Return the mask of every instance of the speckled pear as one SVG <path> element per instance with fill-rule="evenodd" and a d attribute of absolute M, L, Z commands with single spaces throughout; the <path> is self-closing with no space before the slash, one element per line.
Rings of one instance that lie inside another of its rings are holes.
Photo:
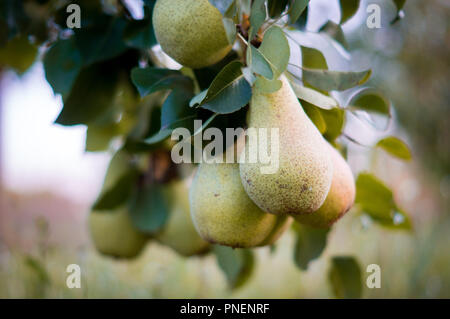
<path fill-rule="evenodd" d="M 233 247 L 246 248 L 258 246 L 270 235 L 277 222 L 277 216 L 265 213 L 252 202 L 244 190 L 240 180 L 238 163 L 216 163 L 212 164 L 202 163 L 198 168 L 190 190 L 190 201 L 191 215 L 195 226 L 200 236 L 209 242 Z"/>
<path fill-rule="evenodd" d="M 209 243 L 203 240 L 198 234 L 192 222 L 190 211 L 188 190 L 184 181 L 180 181 L 172 182 L 167 186 L 166 191 L 170 205 L 169 218 L 162 231 L 155 236 L 155 239 L 162 244 L 170 247 L 182 256 L 190 256 L 203 253 L 210 247 Z"/>
<path fill-rule="evenodd" d="M 92 211 L 89 216 L 89 226 L 90 234 L 96 249 L 103 254 L 119 258 L 132 258 L 137 256 L 143 249 L 147 241 L 147 237 L 136 229 L 132 224 L 126 209 L 123 207 L 110 212 L 98 211 Z"/>
<path fill-rule="evenodd" d="M 315 211 L 323 204 L 330 188 L 333 168 L 328 148 L 322 136 L 303 110 L 286 77 L 283 74 L 280 78 L 282 86 L 277 92 L 266 94 L 254 87 L 247 120 L 249 128 L 259 129 L 266 128 L 269 132 L 273 128 L 279 130 L 278 148 L 279 152 L 278 163 L 278 170 L 270 175 L 260 170 L 265 164 L 260 161 L 252 163 L 248 160 L 243 161 L 242 155 L 246 160 L 251 157 L 249 152 L 256 149 L 249 146 L 249 138 L 246 143 L 246 147 L 241 155 L 240 173 L 243 186 L 250 198 L 263 210 L 272 214 L 285 215 L 295 215 L 311 213 Z M 273 146 L 269 137 L 266 144 L 258 142 L 258 153 L 264 152 L 270 153 Z"/>
<path fill-rule="evenodd" d="M 163 51 L 179 63 L 185 66 L 193 68 L 199 68 L 208 66 L 216 63 L 226 56 L 232 46 L 228 41 L 225 29 L 222 20 L 222 16 L 218 9 L 211 4 L 208 0 L 158 0 L 155 5 L 153 13 L 153 25 L 156 37 Z"/>
<path fill-rule="evenodd" d="M 295 218 L 298 222 L 315 227 L 325 228 L 330 226 L 345 214 L 353 205 L 355 197 L 355 184 L 351 169 L 343 157 L 336 149 L 329 145 L 329 148 L 334 168 L 332 182 L 330 190 L 324 203 L 317 211 L 311 214 L 296 216 Z"/>

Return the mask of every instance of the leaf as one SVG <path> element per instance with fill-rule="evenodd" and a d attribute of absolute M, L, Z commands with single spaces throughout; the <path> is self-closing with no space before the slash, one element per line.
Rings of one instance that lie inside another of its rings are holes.
<path fill-rule="evenodd" d="M 318 70 L 303 68 L 303 81 L 307 83 L 313 87 L 325 91 L 330 91 L 334 90 L 341 91 L 360 85 L 366 82 L 371 74 L 371 69 L 365 71 L 359 72 L 346 72 L 323 70 Z"/>
<path fill-rule="evenodd" d="M 251 87 L 245 79 L 241 69 L 243 65 L 238 61 L 233 61 L 224 67 L 214 79 L 207 91 L 205 98 L 200 104 L 200 107 L 207 109 L 216 113 L 223 114 L 235 112 L 244 106 L 250 101 L 251 95 Z"/>
<path fill-rule="evenodd" d="M 156 184 L 147 184 L 136 190 L 132 196 L 129 206 L 130 210 L 130 215 L 133 225 L 139 230 L 146 233 L 153 234 L 162 229 L 168 218 L 168 214 L 169 204 L 167 198 L 164 194 L 162 185 Z"/>
<path fill-rule="evenodd" d="M 17 72 L 22 73 L 26 71 L 34 62 L 36 58 L 38 51 L 37 47 L 32 44 L 28 41 L 27 37 L 23 36 L 19 36 L 14 38 L 7 43 L 5 47 L 0 47 L 0 67 L 6 66 L 11 68 Z"/>
<path fill-rule="evenodd" d="M 314 260 L 320 257 L 326 246 L 327 238 L 329 229 L 325 229 L 315 228 L 303 225 L 297 223 L 295 226 L 296 234 L 296 238 L 297 238 L 294 250 L 294 260 L 297 266 L 298 267 L 303 270 L 307 270 L 309 263 Z"/>
<path fill-rule="evenodd" d="M 64 102 L 63 108 L 56 121 L 57 124 L 66 125 L 89 124 L 97 121 L 108 112 L 113 103 L 115 97 L 114 93 L 118 83 L 118 73 L 115 67 L 114 63 L 100 63 L 81 70 L 70 92 Z"/>
<path fill-rule="evenodd" d="M 308 16 L 308 5 L 303 12 L 297 20 L 292 26 L 299 30 L 304 30 L 307 24 Z"/>
<path fill-rule="evenodd" d="M 250 44 L 248 47 L 247 52 L 249 58 L 247 58 L 247 64 L 250 65 L 251 71 L 262 76 L 269 80 L 273 80 L 274 74 L 272 70 L 271 65 L 261 53 L 257 48 Z"/>
<path fill-rule="evenodd" d="M 309 103 L 305 101 L 301 102 L 303 108 L 305 112 L 313 123 L 317 128 L 322 135 L 326 132 L 327 126 L 325 121 L 320 111 L 320 109 Z"/>
<path fill-rule="evenodd" d="M 181 119 L 191 116 L 195 116 L 196 112 L 195 110 L 189 107 L 189 102 L 192 97 L 192 86 L 190 90 L 186 90 L 178 88 L 174 89 L 165 100 L 162 107 L 161 118 L 161 127 L 167 127 Z"/>
<path fill-rule="evenodd" d="M 151 15 L 151 11 L 148 16 L 141 20 L 135 20 L 129 21 L 127 25 L 124 30 L 123 37 L 124 42 L 129 46 L 134 48 L 143 49 L 150 49 L 153 45 L 157 44 L 156 36 L 155 36 L 152 23 Z"/>
<path fill-rule="evenodd" d="M 302 61 L 302 67 L 304 68 L 315 69 L 328 69 L 328 66 L 325 58 L 321 51 L 320 51 L 316 49 L 303 46 L 299 46 L 301 47 Z"/>
<path fill-rule="evenodd" d="M 331 143 L 335 141 L 335 139 L 339 137 L 342 133 L 344 127 L 345 117 L 345 111 L 340 108 L 332 108 L 334 109 L 327 110 L 323 109 L 319 109 L 322 116 L 326 124 L 326 130 L 324 134 L 323 134 L 326 139 Z"/>
<path fill-rule="evenodd" d="M 119 178 L 115 185 L 103 192 L 102 193 L 93 206 L 93 210 L 105 210 L 109 211 L 120 206 L 128 200 L 132 192 L 137 181 L 139 175 L 139 171 L 135 169 L 130 169 Z"/>
<path fill-rule="evenodd" d="M 360 207 L 363 212 L 367 213 L 370 217 L 384 226 L 387 226 L 400 229 L 411 229 L 411 224 L 409 218 L 406 213 L 399 209 L 394 201 L 393 193 L 384 183 L 374 176 L 366 172 L 360 173 L 356 181 L 356 196 L 355 201 Z"/>
<path fill-rule="evenodd" d="M 289 23 L 292 24 L 296 23 L 297 21 L 308 6 L 309 0 L 293 0 L 289 5 Z"/>
<path fill-rule="evenodd" d="M 223 17 L 225 14 L 235 0 L 209 0 L 209 2 L 219 10 Z"/>
<path fill-rule="evenodd" d="M 279 90 L 282 86 L 282 82 L 278 79 L 268 80 L 266 78 L 259 76 L 257 76 L 257 78 L 255 82 L 255 88 L 262 92 L 266 94 L 270 94 L 275 92 Z"/>
<path fill-rule="evenodd" d="M 274 74 L 274 78 L 277 78 L 285 71 L 289 61 L 290 51 L 289 44 L 284 33 L 281 28 L 276 26 L 272 26 L 265 32 L 263 41 L 260 47 L 259 46 L 259 51 L 266 60 L 271 64 L 272 70 Z"/>
<path fill-rule="evenodd" d="M 369 112 L 373 112 L 378 113 L 384 115 L 391 116 L 390 111 L 390 103 L 385 97 L 382 92 L 371 88 L 364 88 L 355 93 L 350 99 L 348 108 L 356 110 L 361 110 Z"/>
<path fill-rule="evenodd" d="M 187 86 L 192 85 L 192 80 L 189 78 L 181 74 L 179 71 L 167 69 L 151 67 L 143 68 L 139 68 L 137 67 L 132 69 L 131 74 L 131 78 L 133 83 L 136 87 L 142 98 L 150 94 L 160 90 L 164 90 L 171 89 L 178 86 Z"/>
<path fill-rule="evenodd" d="M 410 160 L 411 158 L 411 154 L 410 150 L 406 144 L 404 142 L 397 138 L 393 136 L 389 136 L 378 141 L 376 145 L 376 146 L 381 148 L 383 149 L 392 155 L 404 160 Z"/>
<path fill-rule="evenodd" d="M 357 12 L 359 5 L 360 0 L 340 0 L 341 17 L 340 24 L 344 23 L 349 19 Z"/>
<path fill-rule="evenodd" d="M 327 109 L 331 109 L 339 106 L 336 100 L 313 89 L 300 85 L 294 81 L 290 81 L 291 85 L 297 97 L 302 100 L 306 101 L 320 108 Z"/>
<path fill-rule="evenodd" d="M 204 90 L 202 91 L 196 95 L 190 100 L 189 105 L 191 107 L 198 105 L 204 100 L 208 91 L 209 90 Z"/>
<path fill-rule="evenodd" d="M 236 36 L 236 25 L 232 19 L 228 18 L 223 18 L 223 22 L 227 38 L 229 44 L 233 44 L 235 42 Z"/>
<path fill-rule="evenodd" d="M 349 298 L 353 299 L 357 298 L 361 298 L 362 294 L 362 277 L 361 270 L 359 264 L 355 258 L 350 256 L 338 256 L 332 258 L 332 264 L 328 274 L 330 283 L 331 283 L 334 293 L 337 298 Z"/>
<path fill-rule="evenodd" d="M 252 5 L 251 7 L 250 22 L 250 26 L 251 26 L 250 30 L 249 39 L 248 37 L 249 42 L 253 39 L 266 19 L 266 11 L 265 0 L 255 0 Z"/>
<path fill-rule="evenodd" d="M 247 282 L 253 272 L 254 268 L 254 255 L 250 249 L 234 249 L 230 247 L 215 245 L 214 248 L 214 252 L 216 256 L 218 264 L 224 273 L 228 281 L 229 285 L 233 288 L 237 288 L 241 286 Z"/>
<path fill-rule="evenodd" d="M 115 18 L 108 16 L 101 16 L 97 18 L 96 23 L 79 29 L 75 29 L 75 39 L 77 46 L 79 49 L 83 60 L 83 64 L 86 65 L 105 60 L 118 56 L 126 50 L 126 46 L 122 39 L 126 23 L 124 19 Z"/>
<path fill-rule="evenodd" d="M 270 17 L 272 18 L 276 18 L 282 14 L 286 7 L 288 3 L 288 0 L 268 0 L 268 12 Z"/>
<path fill-rule="evenodd" d="M 342 29 L 341 25 L 337 24 L 330 20 L 329 19 L 319 30 L 319 32 L 322 32 L 329 35 L 332 38 L 339 43 L 346 49 L 348 49 L 348 44 L 345 38 L 345 35 Z"/>
<path fill-rule="evenodd" d="M 80 71 L 82 66 L 81 55 L 75 44 L 74 37 L 71 38 L 57 41 L 49 50 L 45 55 L 44 60 L 44 67 L 46 78 L 55 93 L 60 93 L 64 98 L 69 93 L 76 78 Z"/>
<path fill-rule="evenodd" d="M 115 123 L 109 125 L 103 126 L 99 126 L 92 124 L 88 126 L 86 134 L 86 142 L 85 151 L 90 152 L 104 151 L 109 149 L 110 144 L 111 140 L 120 133 L 118 127 L 119 126 Z"/>

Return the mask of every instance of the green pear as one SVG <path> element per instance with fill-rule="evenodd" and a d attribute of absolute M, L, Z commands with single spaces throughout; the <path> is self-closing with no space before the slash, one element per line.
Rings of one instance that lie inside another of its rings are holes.
<path fill-rule="evenodd" d="M 209 164 L 204 162 L 199 165 L 190 190 L 190 202 L 191 214 L 195 227 L 202 238 L 209 242 L 233 247 L 246 248 L 257 246 L 270 235 L 277 222 L 277 216 L 265 213 L 253 203 L 244 190 L 240 179 L 238 163 L 215 163 Z"/>
<path fill-rule="evenodd" d="M 170 247 L 181 255 L 186 256 L 190 256 L 203 253 L 203 252 L 207 251 L 210 245 L 199 236 L 192 222 L 189 205 L 189 199 L 188 190 L 184 181 L 178 181 L 168 184 L 166 192 L 169 200 L 170 206 L 169 218 L 163 230 L 155 236 L 155 239 L 162 244 Z"/>
<path fill-rule="evenodd" d="M 89 216 L 89 228 L 92 240 L 96 248 L 100 253 L 111 256 L 121 258 L 132 258 L 137 256 L 143 249 L 147 240 L 146 236 L 133 227 L 132 223 L 126 208 L 122 207 L 111 212 L 103 211 L 92 211 Z"/>
<path fill-rule="evenodd" d="M 295 216 L 295 218 L 298 222 L 315 227 L 325 228 L 330 226 L 347 212 L 353 205 L 355 197 L 355 184 L 351 169 L 340 153 L 333 147 L 329 145 L 332 161 L 334 166 L 332 184 L 329 192 L 323 205 L 315 212 L 311 214 Z"/>
<path fill-rule="evenodd" d="M 185 66 L 193 68 L 200 68 L 214 64 L 224 58 L 231 49 L 232 45 L 228 41 L 221 14 L 218 9 L 211 4 L 208 0 L 158 0 L 155 5 L 153 13 L 153 25 L 156 37 L 163 51 L 179 63 Z"/>
<path fill-rule="evenodd" d="M 271 245 L 275 243 L 288 228 L 289 228 L 293 221 L 293 218 L 289 216 L 285 215 L 286 216 L 277 216 L 277 221 L 269 235 L 257 246 L 262 246 Z"/>
<path fill-rule="evenodd" d="M 333 168 L 329 152 L 325 140 L 303 110 L 286 77 L 282 75 L 280 79 L 283 84 L 279 90 L 273 93 L 264 93 L 256 87 L 254 88 L 247 119 L 249 129 L 253 127 L 257 131 L 266 128 L 268 132 L 267 143 L 258 142 L 258 147 L 248 146 L 252 139 L 247 140 L 245 148 L 241 155 L 240 162 L 240 174 L 244 188 L 251 199 L 263 210 L 269 213 L 283 215 L 287 214 L 292 215 L 311 213 L 315 211 L 323 204 L 330 188 Z M 260 153 L 265 152 L 269 154 L 278 148 L 278 170 L 268 173 L 263 170 L 266 165 L 259 160 L 254 164 L 250 160 L 255 150 Z M 279 136 L 278 143 L 272 144 L 270 129 L 279 129 Z"/>

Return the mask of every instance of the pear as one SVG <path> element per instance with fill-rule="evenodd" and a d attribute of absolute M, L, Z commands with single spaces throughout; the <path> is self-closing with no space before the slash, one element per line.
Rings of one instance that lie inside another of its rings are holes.
<path fill-rule="evenodd" d="M 161 232 L 155 235 L 155 239 L 162 244 L 170 247 L 181 255 L 186 256 L 191 256 L 205 252 L 210 247 L 209 243 L 203 240 L 198 234 L 192 222 L 189 205 L 189 199 L 187 186 L 183 180 L 169 183 L 166 193 L 169 199 L 170 206 L 169 219 Z"/>
<path fill-rule="evenodd" d="M 153 13 L 153 25 L 156 37 L 163 51 L 176 61 L 185 66 L 193 68 L 200 68 L 214 64 L 224 58 L 231 49 L 232 45 L 228 41 L 221 14 L 218 9 L 211 4 L 208 0 L 158 0 L 155 5 Z"/>
<path fill-rule="evenodd" d="M 209 242 L 233 247 L 246 248 L 258 246 L 270 235 L 277 222 L 277 216 L 266 213 L 256 206 L 247 195 L 241 183 L 238 163 L 215 163 L 209 164 L 204 162 L 199 165 L 190 190 L 190 202 L 191 214 L 195 227 L 202 238 Z"/>
<path fill-rule="evenodd" d="M 279 90 L 273 93 L 265 93 L 254 87 L 247 120 L 249 128 L 261 129 L 266 127 L 268 134 L 267 143 L 258 142 L 258 148 L 249 147 L 249 138 L 241 155 L 240 162 L 240 174 L 244 188 L 251 199 L 263 210 L 269 213 L 283 215 L 296 215 L 314 212 L 323 204 L 330 188 L 333 168 L 328 148 L 325 140 L 303 110 L 286 77 L 283 74 L 280 78 L 282 85 Z M 250 161 L 251 156 L 250 151 L 257 149 L 259 153 L 264 152 L 269 153 L 278 145 L 271 145 L 271 128 L 278 128 L 279 132 L 278 147 L 278 171 L 267 173 L 262 168 L 267 165 L 258 160 L 255 164 Z"/>
<path fill-rule="evenodd" d="M 277 221 L 271 232 L 258 246 L 262 246 L 271 245 L 275 243 L 281 236 L 290 226 L 292 224 L 293 220 L 294 219 L 289 216 L 285 215 L 286 216 L 277 216 Z"/>
<path fill-rule="evenodd" d="M 143 249 L 147 240 L 146 236 L 133 227 L 131 220 L 125 207 L 121 207 L 111 212 L 107 211 L 92 211 L 89 216 L 89 226 L 91 237 L 96 248 L 100 253 L 119 258 L 132 258 L 137 256 Z"/>
<path fill-rule="evenodd" d="M 347 212 L 353 205 L 355 197 L 355 184 L 351 169 L 343 157 L 335 148 L 328 144 L 334 168 L 332 182 L 330 190 L 324 203 L 317 211 L 311 214 L 296 216 L 295 218 L 298 222 L 315 227 L 325 228 L 330 226 Z"/>

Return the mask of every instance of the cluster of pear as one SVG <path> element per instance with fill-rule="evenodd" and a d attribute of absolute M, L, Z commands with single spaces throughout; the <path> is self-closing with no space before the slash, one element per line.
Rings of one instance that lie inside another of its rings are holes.
<path fill-rule="evenodd" d="M 149 240 L 154 240 L 172 249 L 183 256 L 190 256 L 202 254 L 209 250 L 210 245 L 199 236 L 191 220 L 189 205 L 188 188 L 185 180 L 175 180 L 164 185 L 163 194 L 168 204 L 168 219 L 162 229 L 156 233 L 149 235 L 139 230 L 133 222 L 126 204 L 112 210 L 94 210 L 90 213 L 88 221 L 91 239 L 98 252 L 110 256 L 118 258 L 134 258 L 140 254 Z M 112 159 L 107 172 L 101 194 L 111 187 L 129 168 L 129 158 L 125 152 L 119 151 Z"/>
<path fill-rule="evenodd" d="M 354 179 L 351 170 L 341 154 L 325 140 L 303 110 L 288 81 L 285 76 L 281 76 L 282 88 L 273 93 L 265 94 L 254 87 L 247 120 L 249 128 L 279 128 L 279 168 L 274 174 L 265 174 L 261 172 L 261 162 L 251 163 L 243 161 L 236 163 L 213 164 L 203 163 L 199 166 L 190 191 L 190 207 L 194 224 L 201 237 L 209 242 L 235 247 L 253 247 L 273 244 L 289 226 L 292 220 L 315 227 L 328 227 L 349 210 L 353 203 L 355 195 Z M 247 142 L 240 154 L 249 158 L 251 149 Z M 269 141 L 264 147 L 272 149 Z"/>
<path fill-rule="evenodd" d="M 265 93 L 254 87 L 247 118 L 248 128 L 278 129 L 279 168 L 274 174 L 263 174 L 261 168 L 263 164 L 241 161 L 234 163 L 201 163 L 198 168 L 188 192 L 185 181 L 170 182 L 166 186 L 165 194 L 170 204 L 169 219 L 161 231 L 149 237 L 133 225 L 127 207 L 120 207 L 111 212 L 93 211 L 89 218 L 91 236 L 98 251 L 105 254 L 120 257 L 134 257 L 141 252 L 148 239 L 152 238 L 186 256 L 201 254 L 208 250 L 211 243 L 243 248 L 272 245 L 294 221 L 316 227 L 329 227 L 349 210 L 353 204 L 355 196 L 355 187 L 353 175 L 347 163 L 338 151 L 326 141 L 304 111 L 286 77 L 281 75 L 282 86 L 277 92 Z M 205 67 L 220 61 L 231 49 L 224 27 L 221 14 L 208 0 L 158 0 L 154 6 L 153 23 L 156 36 L 163 50 L 180 64 L 193 68 Z M 111 162 L 104 185 L 105 190 L 111 186 L 118 177 L 125 172 L 127 165 L 126 155 L 119 152 Z M 232 145 L 236 151 L 247 158 L 253 157 L 248 142 L 244 140 L 244 146 Z M 271 140 L 267 144 L 258 146 L 267 148 L 264 152 L 272 149 Z"/>

